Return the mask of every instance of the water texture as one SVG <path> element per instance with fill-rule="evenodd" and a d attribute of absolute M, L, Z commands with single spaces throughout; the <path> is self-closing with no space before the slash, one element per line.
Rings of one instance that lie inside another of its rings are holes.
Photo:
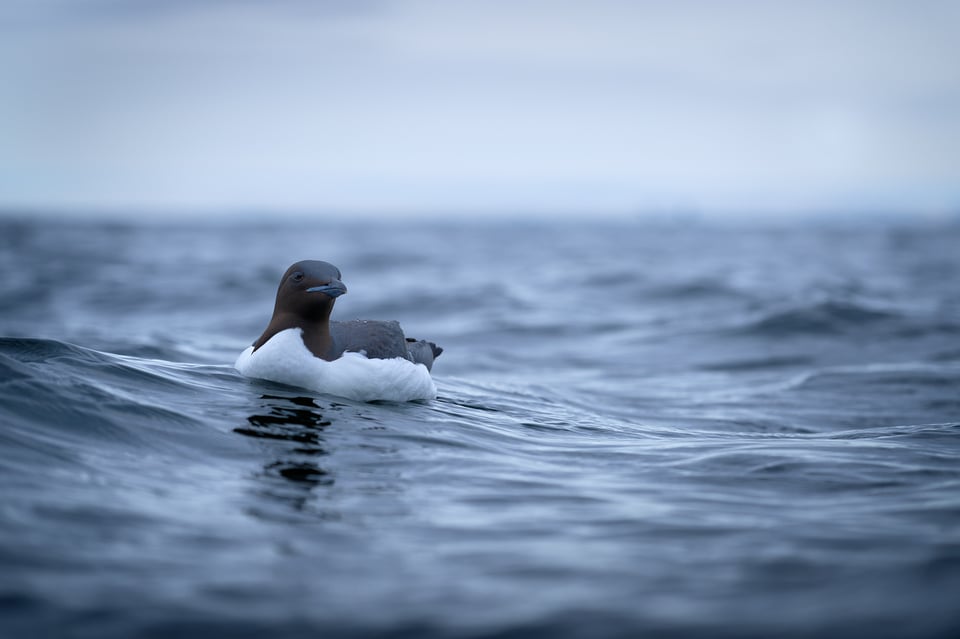
<path fill-rule="evenodd" d="M 0 222 L 0 631 L 3 637 L 323 637 L 955 636 L 960 629 L 960 231 L 958 225 L 795 223 L 770 227 L 618 221 L 356 221 L 319 217 L 266 224 L 15 221 Z M 440 397 L 424 404 L 361 403 L 239 376 L 230 365 L 270 318 L 277 279 L 298 259 L 326 259 L 339 267 L 351 292 L 338 300 L 334 318 L 398 319 L 409 335 L 435 341 L 446 349 L 433 370 Z"/>

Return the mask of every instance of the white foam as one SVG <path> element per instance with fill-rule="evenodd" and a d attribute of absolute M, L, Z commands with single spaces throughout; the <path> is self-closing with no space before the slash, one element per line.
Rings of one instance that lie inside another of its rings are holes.
<path fill-rule="evenodd" d="M 436 398 L 436 388 L 426 367 L 401 358 L 387 359 L 368 359 L 363 353 L 347 352 L 337 359 L 329 362 L 316 357 L 308 350 L 302 339 L 302 330 L 297 327 L 279 332 L 254 353 L 252 345 L 241 353 L 234 366 L 244 376 L 274 381 L 360 401 L 406 401 Z"/>

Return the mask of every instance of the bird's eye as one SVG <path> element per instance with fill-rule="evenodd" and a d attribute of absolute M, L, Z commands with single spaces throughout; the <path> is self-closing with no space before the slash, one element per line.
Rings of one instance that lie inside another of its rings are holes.
<path fill-rule="evenodd" d="M 293 274 L 292 279 L 297 282 L 299 282 L 303 280 L 304 276 L 302 272 L 295 272 L 297 273 Z"/>

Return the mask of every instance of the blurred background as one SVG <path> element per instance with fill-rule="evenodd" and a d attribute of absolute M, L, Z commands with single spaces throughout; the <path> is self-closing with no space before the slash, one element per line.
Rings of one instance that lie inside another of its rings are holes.
<path fill-rule="evenodd" d="M 486 1 L 482 2 L 249 0 L 6 0 L 0 7 L 0 208 L 7 213 L 40 212 L 134 216 L 141 214 L 345 213 L 423 214 L 700 212 L 709 215 L 859 212 L 953 215 L 960 202 L 960 4 L 951 1 L 771 2 Z"/>

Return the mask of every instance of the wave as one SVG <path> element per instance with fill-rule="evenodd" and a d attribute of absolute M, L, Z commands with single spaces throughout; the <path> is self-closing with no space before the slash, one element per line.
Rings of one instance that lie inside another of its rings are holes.
<path fill-rule="evenodd" d="M 891 389 L 898 387 L 902 388 L 911 395 L 916 395 L 926 389 L 952 389 L 960 386 L 960 366 L 955 363 L 924 362 L 924 363 L 878 364 L 854 365 L 831 367 L 811 371 L 797 377 L 788 384 L 788 389 L 797 390 L 851 388 L 857 385 Z M 888 397 L 889 391 L 867 395 L 878 399 Z"/>
<path fill-rule="evenodd" d="M 5 426 L 0 433 L 5 442 L 0 464 L 19 467 L 25 464 L 80 463 L 107 450 L 171 451 L 196 457 L 208 430 L 203 420 L 182 409 L 186 398 L 194 397 L 204 385 L 223 384 L 228 373 L 223 367 L 181 364 L 110 354 L 51 339 L 0 338 L 0 420 Z"/>
<path fill-rule="evenodd" d="M 839 333 L 866 326 L 874 326 L 895 321 L 904 318 L 899 313 L 873 308 L 864 304 L 846 301 L 826 300 L 783 310 L 770 311 L 737 328 L 735 332 L 752 335 L 772 337 L 797 334 L 826 335 Z"/>
<path fill-rule="evenodd" d="M 696 368 L 706 371 L 729 372 L 741 372 L 758 370 L 787 368 L 812 365 L 816 360 L 812 356 L 775 356 L 756 358 L 727 360 L 713 363 L 701 364 Z"/>
<path fill-rule="evenodd" d="M 695 278 L 687 280 L 661 284 L 653 286 L 643 291 L 642 295 L 643 299 L 653 299 L 658 301 L 709 300 L 717 298 L 743 299 L 749 297 L 747 293 L 718 278 Z"/>

